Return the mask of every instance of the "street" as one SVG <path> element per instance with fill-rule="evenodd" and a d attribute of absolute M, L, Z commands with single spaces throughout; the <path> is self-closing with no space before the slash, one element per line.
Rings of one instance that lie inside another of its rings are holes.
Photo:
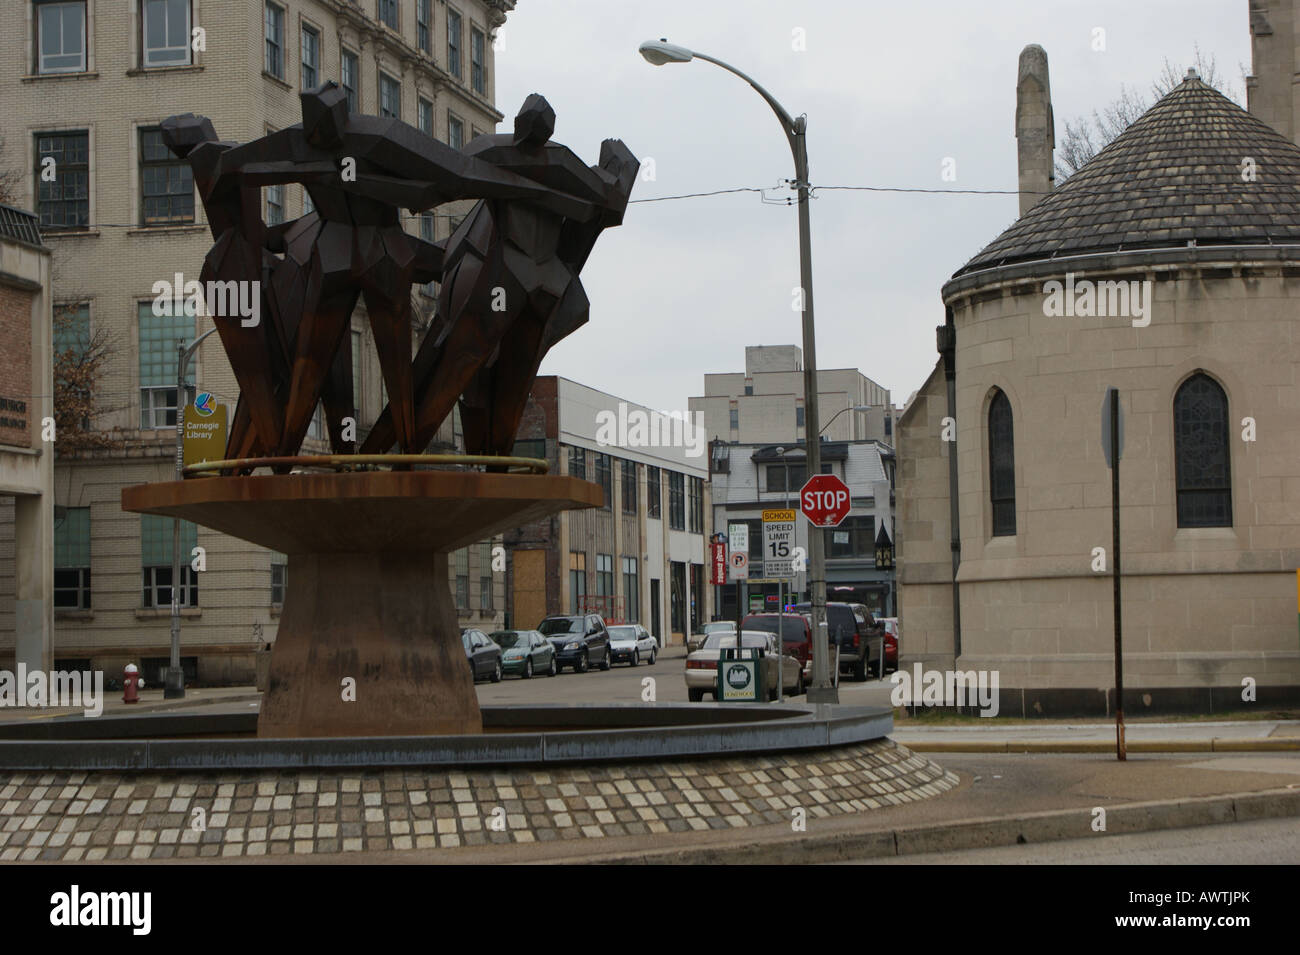
<path fill-rule="evenodd" d="M 842 864 L 915 865 L 957 864 L 974 865 L 1210 865 L 1294 865 L 1300 862 L 1300 827 L 1293 818 L 1278 819 L 1110 836 L 1099 834 L 1096 838 L 1009 847 L 930 853 L 882 859 L 867 859 Z"/>

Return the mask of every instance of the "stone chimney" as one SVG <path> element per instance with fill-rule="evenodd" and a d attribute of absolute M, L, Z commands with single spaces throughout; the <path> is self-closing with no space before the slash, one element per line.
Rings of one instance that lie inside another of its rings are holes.
<path fill-rule="evenodd" d="M 1017 87 L 1016 135 L 1018 142 L 1019 210 L 1021 217 L 1054 188 L 1054 120 L 1050 94 L 1047 55 L 1041 45 L 1029 44 L 1020 53 Z"/>
<path fill-rule="evenodd" d="M 1272 126 L 1289 139 L 1300 144 L 1300 20 L 1296 0 L 1249 0 L 1249 20 L 1252 54 L 1252 75 L 1247 78 L 1248 109 L 1251 114 Z"/>

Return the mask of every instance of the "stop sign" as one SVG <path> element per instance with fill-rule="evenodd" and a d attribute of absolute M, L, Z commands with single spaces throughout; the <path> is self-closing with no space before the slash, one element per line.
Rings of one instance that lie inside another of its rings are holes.
<path fill-rule="evenodd" d="M 815 527 L 837 527 L 849 513 L 851 506 L 850 491 L 846 484 L 835 475 L 819 474 L 809 479 L 799 493 L 800 510 Z"/>

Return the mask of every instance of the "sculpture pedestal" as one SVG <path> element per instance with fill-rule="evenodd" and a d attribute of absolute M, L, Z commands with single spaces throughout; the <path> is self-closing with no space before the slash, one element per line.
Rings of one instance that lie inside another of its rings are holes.
<path fill-rule="evenodd" d="M 123 510 L 177 517 L 288 554 L 287 588 L 258 722 L 260 738 L 458 734 L 482 732 L 481 720 L 449 585 L 447 552 L 566 509 L 601 506 L 604 494 L 598 485 L 568 477 L 448 471 L 410 471 L 202 478 L 126 488 L 122 493 Z"/>

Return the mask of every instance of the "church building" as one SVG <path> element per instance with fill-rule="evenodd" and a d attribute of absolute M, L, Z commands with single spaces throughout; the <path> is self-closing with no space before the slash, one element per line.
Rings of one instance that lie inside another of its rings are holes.
<path fill-rule="evenodd" d="M 897 424 L 898 576 L 902 666 L 998 672 L 1002 715 L 1034 717 L 1115 712 L 1113 561 L 1120 560 L 1125 714 L 1201 711 L 1300 704 L 1300 634 L 1297 615 L 1300 560 L 1300 144 L 1300 10 L 1295 0 L 1251 0 L 1253 71 L 1246 111 L 1203 82 L 1194 71 L 1058 188 L 1053 177 L 1054 128 L 1045 51 L 1029 45 L 1020 56 L 1015 129 L 1019 148 L 1020 218 L 957 271 L 941 290 L 946 320 L 937 330 L 938 363 Z M 1123 420 L 1120 465 L 1120 553 L 1112 547 L 1111 473 L 1103 445 L 1103 402 L 1117 388 Z"/>

